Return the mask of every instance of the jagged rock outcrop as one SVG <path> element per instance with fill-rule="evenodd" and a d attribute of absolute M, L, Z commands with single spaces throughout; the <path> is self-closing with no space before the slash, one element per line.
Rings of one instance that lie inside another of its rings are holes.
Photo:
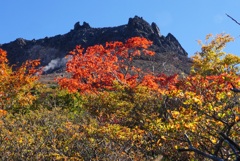
<path fill-rule="evenodd" d="M 80 45 L 85 48 L 97 44 L 104 44 L 109 41 L 124 41 L 131 37 L 137 36 L 144 37 L 152 41 L 153 41 L 153 45 L 150 49 L 156 52 L 155 56 L 151 58 L 145 56 L 141 56 L 135 63 L 139 66 L 160 72 L 164 72 L 169 74 L 182 72 L 187 73 L 189 72 L 189 68 L 191 61 L 187 56 L 187 54 L 175 37 L 169 33 L 166 37 L 160 34 L 160 30 L 154 21 L 151 25 L 142 18 L 135 16 L 134 18 L 130 18 L 127 24 L 115 27 L 96 28 L 92 28 L 88 23 L 84 22 L 81 26 L 79 22 L 75 23 L 74 28 L 67 33 L 63 35 L 59 35 L 52 37 L 46 37 L 42 39 L 36 40 L 27 40 L 19 38 L 9 43 L 3 44 L 0 47 L 8 52 L 8 57 L 10 64 L 20 64 L 25 61 L 29 59 L 40 59 L 42 65 L 47 67 L 45 68 L 47 72 L 51 72 L 57 69 L 55 68 L 61 69 L 66 65 L 63 65 L 67 62 L 63 60 L 66 54 L 70 51 L 74 49 L 76 45 Z"/>

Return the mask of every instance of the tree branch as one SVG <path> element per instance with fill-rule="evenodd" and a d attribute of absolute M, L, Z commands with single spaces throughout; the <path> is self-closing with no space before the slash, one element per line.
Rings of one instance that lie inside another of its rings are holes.
<path fill-rule="evenodd" d="M 231 139 L 226 135 L 223 133 L 219 133 L 229 145 L 236 157 L 236 161 L 240 160 L 240 146 Z"/>
<path fill-rule="evenodd" d="M 239 25 L 240 25 L 240 22 L 239 22 L 235 19 L 226 13 L 227 16 Z"/>
<path fill-rule="evenodd" d="M 240 91 L 240 89 L 236 88 L 231 82 L 231 84 L 233 88 L 229 89 L 232 91 L 236 93 L 239 93 Z"/>
<path fill-rule="evenodd" d="M 201 155 L 205 157 L 213 160 L 214 161 L 224 161 L 224 160 L 216 156 L 209 154 L 203 152 L 198 149 L 197 149 L 194 147 L 193 146 L 190 140 L 187 135 L 186 133 L 185 136 L 185 137 L 187 140 L 189 147 L 188 149 L 182 148 L 178 149 L 179 152 L 190 151 L 194 152 Z"/>
<path fill-rule="evenodd" d="M 239 152 L 240 150 L 240 146 L 237 144 L 231 139 L 223 133 L 219 133 L 223 138 L 229 142 L 229 144 L 233 145 Z"/>

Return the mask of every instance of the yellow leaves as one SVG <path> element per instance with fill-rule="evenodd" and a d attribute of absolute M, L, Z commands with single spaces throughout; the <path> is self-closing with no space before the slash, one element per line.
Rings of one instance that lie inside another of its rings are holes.
<path fill-rule="evenodd" d="M 95 141 L 95 139 L 91 137 L 92 138 L 89 138 L 90 143 L 94 143 Z"/>
<path fill-rule="evenodd" d="M 200 44 L 202 44 L 204 51 L 208 51 L 212 49 L 213 47 L 216 50 L 220 51 L 221 50 L 225 47 L 226 43 L 230 42 L 234 40 L 229 34 L 219 34 L 215 36 L 211 35 L 213 34 L 208 34 L 206 37 L 206 43 L 204 46 L 200 41 Z M 211 40 L 210 41 L 210 42 L 207 41 Z"/>
<path fill-rule="evenodd" d="M 18 143 L 21 143 L 19 144 L 23 143 L 23 138 L 21 136 L 18 140 Z"/>
<path fill-rule="evenodd" d="M 177 149 L 180 147 L 177 145 L 175 145 L 174 148 Z"/>
<path fill-rule="evenodd" d="M 176 123 L 178 124 L 175 124 L 175 127 L 177 130 L 181 128 L 181 127 L 180 123 Z"/>
<path fill-rule="evenodd" d="M 0 117 L 5 116 L 7 115 L 7 111 L 2 109 L 0 109 Z"/>
<path fill-rule="evenodd" d="M 194 97 L 193 100 L 193 102 L 199 105 L 203 104 L 202 103 L 201 98 L 199 97 Z"/>
<path fill-rule="evenodd" d="M 32 93 L 33 89 L 37 91 L 39 86 L 37 82 L 39 78 L 36 74 L 36 73 L 40 74 L 40 70 L 36 70 L 36 66 L 40 65 L 40 61 L 38 60 L 27 61 L 20 66 L 20 67 L 15 70 L 12 69 L 12 66 L 9 66 L 7 62 L 7 58 L 6 57 L 7 53 L 1 49 L 0 50 L 0 72 L 1 70 L 0 79 L 0 108 L 7 109 L 15 110 L 17 111 L 22 108 L 24 107 L 26 109 L 30 107 L 33 103 L 33 102 L 36 98 Z"/>
<path fill-rule="evenodd" d="M 157 146 L 162 146 L 161 139 L 158 139 L 157 144 L 156 142 Z"/>
<path fill-rule="evenodd" d="M 205 42 L 207 43 L 206 44 L 200 43 L 202 46 L 202 51 L 193 56 L 193 64 L 191 72 L 192 74 L 211 75 L 216 75 L 221 74 L 225 72 L 232 72 L 236 73 L 240 70 L 236 67 L 235 66 L 240 63 L 240 58 L 237 56 L 231 54 L 227 54 L 221 50 L 227 45 L 225 44 L 229 42 L 234 40 L 233 39 L 230 35 L 224 34 L 220 34 L 214 37 L 211 35 L 207 35 L 206 38 L 207 41 L 211 38 L 213 39 L 209 42 Z"/>
<path fill-rule="evenodd" d="M 214 111 L 213 107 L 211 103 L 209 103 L 206 105 L 207 109 L 209 109 L 210 111 Z"/>
<path fill-rule="evenodd" d="M 61 128 L 57 128 L 56 130 L 57 134 L 60 134 L 64 132 L 65 131 Z"/>
<path fill-rule="evenodd" d="M 226 116 L 226 114 L 224 113 L 219 113 L 216 115 L 220 118 L 222 118 Z"/>
<path fill-rule="evenodd" d="M 175 118 L 173 119 L 178 118 L 179 114 L 180 114 L 179 111 L 171 111 L 172 117 Z"/>
<path fill-rule="evenodd" d="M 194 122 L 190 122 L 192 123 L 188 123 L 184 124 L 184 127 L 188 129 L 192 132 L 196 132 L 196 128 L 197 130 L 196 125 Z"/>
<path fill-rule="evenodd" d="M 231 54 L 227 54 L 223 59 L 222 61 L 224 62 L 226 68 L 228 68 L 230 66 L 231 68 L 231 65 L 236 64 L 236 65 L 240 63 L 240 59 L 239 56 Z"/>
<path fill-rule="evenodd" d="M 233 96 L 233 92 L 229 92 L 231 91 L 227 92 L 227 94 L 226 94 L 228 98 L 231 98 Z"/>
<path fill-rule="evenodd" d="M 216 95 L 217 100 L 219 101 L 225 98 L 226 96 L 226 94 L 222 92 L 217 92 Z"/>
<path fill-rule="evenodd" d="M 235 122 L 239 122 L 240 120 L 240 116 L 238 115 L 236 116 L 235 117 Z"/>
<path fill-rule="evenodd" d="M 217 142 L 217 138 L 211 137 L 211 139 L 212 143 L 216 144 Z"/>
<path fill-rule="evenodd" d="M 223 122 L 219 121 L 217 121 L 213 123 L 217 125 L 216 126 L 220 127 L 224 126 Z"/>
<path fill-rule="evenodd" d="M 232 70 L 228 72 L 231 68 L 232 64 L 238 62 L 233 60 L 238 58 L 228 55 L 222 59 L 218 57 L 225 54 L 218 50 L 223 46 L 222 42 L 227 41 L 222 39 L 216 40 L 211 44 L 205 44 L 202 48 L 202 53 L 198 53 L 194 58 L 195 61 L 194 74 L 181 78 L 176 75 L 172 76 L 160 75 L 141 75 L 141 71 L 138 67 L 126 66 L 126 61 L 132 63 L 134 56 L 139 55 L 139 51 L 135 51 L 131 48 L 140 47 L 147 48 L 150 43 L 136 37 L 135 39 L 129 40 L 129 44 L 119 43 L 121 42 L 107 43 L 105 47 L 99 45 L 88 49 L 86 53 L 82 55 L 83 49 L 78 47 L 72 52 L 73 58 L 67 67 L 68 71 L 72 73 L 72 79 L 64 78 L 58 81 L 60 85 L 72 92 L 85 92 L 85 94 L 74 93 L 84 97 L 84 103 L 78 103 L 80 98 L 65 91 L 65 95 L 61 93 L 61 97 L 68 97 L 63 102 L 58 100 L 58 96 L 53 98 L 64 104 L 66 100 L 72 103 L 66 108 L 84 110 L 83 114 L 75 113 L 68 118 L 60 124 L 49 123 L 48 119 L 56 121 L 62 118 L 52 114 L 50 119 L 47 114 L 43 117 L 45 121 L 39 121 L 44 128 L 36 131 L 36 138 L 40 140 L 43 145 L 45 141 L 40 137 L 52 135 L 50 141 L 51 147 L 56 149 L 62 146 L 61 150 L 67 154 L 74 153 L 69 151 L 76 148 L 79 148 L 74 145 L 81 145 L 77 152 L 79 155 L 81 150 L 87 148 L 94 149 L 94 155 L 103 154 L 110 155 L 114 152 L 118 152 L 124 155 L 133 154 L 133 149 L 137 148 L 138 152 L 146 151 L 166 153 L 165 156 L 175 155 L 175 149 L 186 147 L 186 143 L 181 144 L 183 134 L 188 133 L 194 147 L 205 148 L 211 152 L 211 145 L 217 143 L 218 139 L 213 136 L 226 127 L 226 124 L 235 123 L 239 122 L 239 109 L 238 104 L 230 105 L 236 101 L 238 102 L 237 94 L 230 90 L 232 84 L 238 87 L 240 78 Z M 28 90 L 35 87 L 34 78 L 29 73 L 28 77 L 24 74 L 25 68 L 21 68 L 20 74 L 11 74 L 11 68 L 1 68 L 2 73 L 5 73 L 10 76 L 0 76 L 0 88 L 5 90 L 0 91 L 0 95 L 1 101 L 15 101 L 12 105 L 16 102 L 22 106 L 26 106 L 32 103 L 35 98 Z M 16 142 L 20 144 L 25 143 L 27 139 L 21 133 L 24 129 L 18 128 L 19 133 Z M 0 112 L 0 117 L 4 119 L 9 116 L 3 108 Z M 238 137 L 236 130 L 238 127 L 232 125 L 233 133 L 233 140 Z M 9 88 L 12 91 L 9 93 L 15 95 L 14 99 L 9 95 L 5 95 Z M 10 88 L 9 80 L 13 79 L 14 88 Z M 26 122 L 35 126 L 34 119 Z M 14 130 L 12 134 L 7 136 L 10 141 L 15 132 Z M 5 126 L 5 122 L 1 120 L 0 127 Z M 27 143 L 37 143 L 33 139 Z M 145 51 L 145 54 L 152 55 L 152 53 Z M 136 40 L 141 40 L 144 42 L 133 42 Z M 131 148 L 127 150 L 122 147 L 129 147 Z M 10 124 L 14 124 L 21 121 L 16 121 Z M 23 120 L 21 124 L 27 124 Z M 219 45 L 217 50 L 215 45 Z M 32 64 L 37 65 L 37 61 Z M 31 113 L 31 116 L 36 114 Z"/>
<path fill-rule="evenodd" d="M 95 128 L 95 133 L 106 135 L 112 139 L 116 139 L 125 141 L 128 140 L 135 141 L 142 140 L 144 135 L 145 135 L 145 131 L 140 129 L 137 127 L 131 128 L 133 129 L 116 124 L 106 124 L 106 125 L 99 127 L 96 130 Z"/>
<path fill-rule="evenodd" d="M 184 93 L 186 100 L 184 102 L 185 105 L 191 105 L 196 104 L 201 106 L 202 104 L 202 96 L 200 95 L 195 94 L 197 93 L 187 91 Z"/>
<path fill-rule="evenodd" d="M 163 135 L 162 134 L 161 139 L 162 139 L 166 141 L 167 140 L 165 136 Z"/>
<path fill-rule="evenodd" d="M 96 133 L 97 131 L 97 127 L 95 125 L 89 124 L 91 125 L 83 125 L 84 129 L 86 130 L 87 134 L 91 135 Z"/>

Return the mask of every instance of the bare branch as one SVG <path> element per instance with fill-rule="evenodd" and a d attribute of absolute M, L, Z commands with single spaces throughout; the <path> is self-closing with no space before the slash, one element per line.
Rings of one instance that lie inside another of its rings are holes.
<path fill-rule="evenodd" d="M 231 84 L 233 88 L 229 89 L 232 91 L 236 93 L 239 93 L 240 91 L 240 89 L 236 88 L 231 82 Z"/>
<path fill-rule="evenodd" d="M 189 148 L 188 149 L 182 148 L 178 149 L 179 152 L 190 151 L 194 152 L 205 157 L 213 160 L 214 161 L 224 161 L 224 160 L 216 156 L 209 154 L 203 152 L 198 149 L 197 149 L 194 147 L 193 147 L 191 142 L 186 133 L 185 136 L 189 145 Z"/>
<path fill-rule="evenodd" d="M 239 22 L 235 19 L 226 13 L 227 16 L 239 25 L 240 25 L 240 22 Z"/>
<path fill-rule="evenodd" d="M 228 143 L 232 145 L 239 151 L 240 151 L 240 146 L 237 144 L 227 136 L 223 133 L 219 133 L 224 139 L 228 141 Z"/>
<path fill-rule="evenodd" d="M 232 150 L 233 150 L 233 152 L 236 157 L 236 161 L 240 160 L 240 146 L 227 136 L 223 133 L 219 133 L 225 140 L 225 142 L 227 142 Z"/>

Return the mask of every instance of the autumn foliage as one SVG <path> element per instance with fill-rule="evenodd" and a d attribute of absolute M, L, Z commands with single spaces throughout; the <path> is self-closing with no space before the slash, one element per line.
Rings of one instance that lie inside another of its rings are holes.
<path fill-rule="evenodd" d="M 36 68 L 40 63 L 40 61 L 38 60 L 28 61 L 23 64 L 18 68 L 15 71 L 8 63 L 7 54 L 5 50 L 0 49 L 0 73 L 1 71 L 0 78 L 0 108 L 4 110 L 18 110 L 22 108 L 25 109 L 31 105 L 36 98 L 32 93 L 35 87 L 36 90 L 37 86 L 38 75 L 34 75 L 38 72 Z"/>
<path fill-rule="evenodd" d="M 124 43 L 120 42 L 112 42 L 108 43 L 104 46 L 100 45 L 97 45 L 87 48 L 84 53 L 84 49 L 79 46 L 75 47 L 77 48 L 71 52 L 72 58 L 67 64 L 67 72 L 72 74 L 71 78 L 63 78 L 58 80 L 61 87 L 69 89 L 69 91 L 74 92 L 78 91 L 83 92 L 93 92 L 101 90 L 114 90 L 114 84 L 118 83 L 127 87 L 133 88 L 139 85 L 142 85 L 157 89 L 159 85 L 155 82 L 160 82 L 163 84 L 167 84 L 167 76 L 164 75 L 154 76 L 150 73 L 146 74 L 141 69 L 133 66 L 134 59 L 142 54 L 153 56 L 155 53 L 146 49 L 153 43 L 144 38 L 135 37 L 128 40 Z"/>
<path fill-rule="evenodd" d="M 156 75 L 150 72 L 147 73 L 140 69 L 133 66 L 133 62 L 136 57 L 143 53 L 151 56 L 155 54 L 146 50 L 152 43 L 144 38 L 133 38 L 126 41 L 125 43 L 117 42 L 106 43 L 105 47 L 98 45 L 88 48 L 85 53 L 78 45 L 72 53 L 73 57 L 67 64 L 67 71 L 73 75 L 70 79 L 63 78 L 58 81 L 61 87 L 66 88 L 72 92 L 92 92 L 96 91 L 101 92 L 94 96 L 88 97 L 87 109 L 92 115 L 97 117 L 101 126 L 91 127 L 91 130 L 95 129 L 95 133 L 109 133 L 116 128 L 120 130 L 116 136 L 111 136 L 111 139 L 124 140 L 132 135 L 130 131 L 134 129 L 141 132 L 138 137 L 130 139 L 134 142 L 139 141 L 139 137 L 146 139 L 139 144 L 139 148 L 144 146 L 146 151 L 172 158 L 185 159 L 195 157 L 203 157 L 202 153 L 209 155 L 213 155 L 220 158 L 234 158 L 234 156 L 229 156 L 232 150 L 230 145 L 224 144 L 224 139 L 220 137 L 219 133 L 224 133 L 229 137 L 239 141 L 239 136 L 237 132 L 239 129 L 239 108 L 237 104 L 238 100 L 236 95 L 230 90 L 235 86 L 239 86 L 238 68 L 236 65 L 240 63 L 239 57 L 223 52 L 225 45 L 232 40 L 231 36 L 222 34 L 211 38 L 211 34 L 206 37 L 206 44 L 201 43 L 202 47 L 202 51 L 196 54 L 193 58 L 193 64 L 191 74 L 183 78 L 179 78 L 178 75 L 168 76 L 161 74 Z M 129 135 L 127 132 L 121 133 L 121 128 L 130 128 Z M 192 153 L 180 155 L 176 150 L 187 152 L 196 152 Z M 100 129 L 109 129 L 110 131 L 102 130 Z M 188 141 L 191 139 L 191 147 Z M 195 151 L 193 150 L 192 145 L 194 145 Z"/>
<path fill-rule="evenodd" d="M 194 61 L 192 68 L 192 74 L 196 72 L 199 74 L 204 75 L 217 75 L 219 74 L 232 72 L 235 73 L 239 71 L 238 66 L 240 59 L 238 56 L 224 52 L 223 50 L 227 43 L 228 43 L 234 40 L 230 35 L 226 34 L 220 34 L 215 37 L 211 34 L 210 34 L 206 36 L 206 41 L 204 44 L 201 40 L 199 43 L 202 47 L 200 52 L 196 53 L 193 57 L 193 61 Z"/>
<path fill-rule="evenodd" d="M 79 46 L 69 53 L 70 60 L 68 61 L 66 71 L 70 73 L 70 77 L 57 78 L 59 88 L 55 86 L 42 91 L 38 94 L 32 92 L 37 86 L 37 78 L 35 68 L 39 61 L 28 61 L 15 71 L 8 65 L 5 51 L 0 50 L 0 56 L 1 73 L 5 76 L 0 76 L 1 82 L 0 88 L 1 92 L 0 127 L 0 153 L 5 159 L 46 160 L 159 160 L 204 160 L 205 158 L 213 160 L 239 160 L 239 149 L 240 138 L 239 134 L 240 126 L 239 89 L 240 85 L 239 70 L 240 57 L 226 53 L 222 50 L 232 39 L 229 35 L 221 34 L 214 37 L 208 34 L 205 44 L 201 42 L 202 50 L 193 56 L 191 74 L 178 76 L 177 74 L 169 76 L 162 73 L 155 73 L 135 67 L 134 63 L 141 55 L 154 56 L 153 52 L 148 49 L 153 43 L 145 38 L 135 37 L 123 42 L 107 42 L 105 46 L 97 45 L 84 49 Z M 37 110 L 22 114 L 17 114 L 16 109 L 12 115 L 10 108 L 17 109 L 32 106 L 37 106 Z"/>

